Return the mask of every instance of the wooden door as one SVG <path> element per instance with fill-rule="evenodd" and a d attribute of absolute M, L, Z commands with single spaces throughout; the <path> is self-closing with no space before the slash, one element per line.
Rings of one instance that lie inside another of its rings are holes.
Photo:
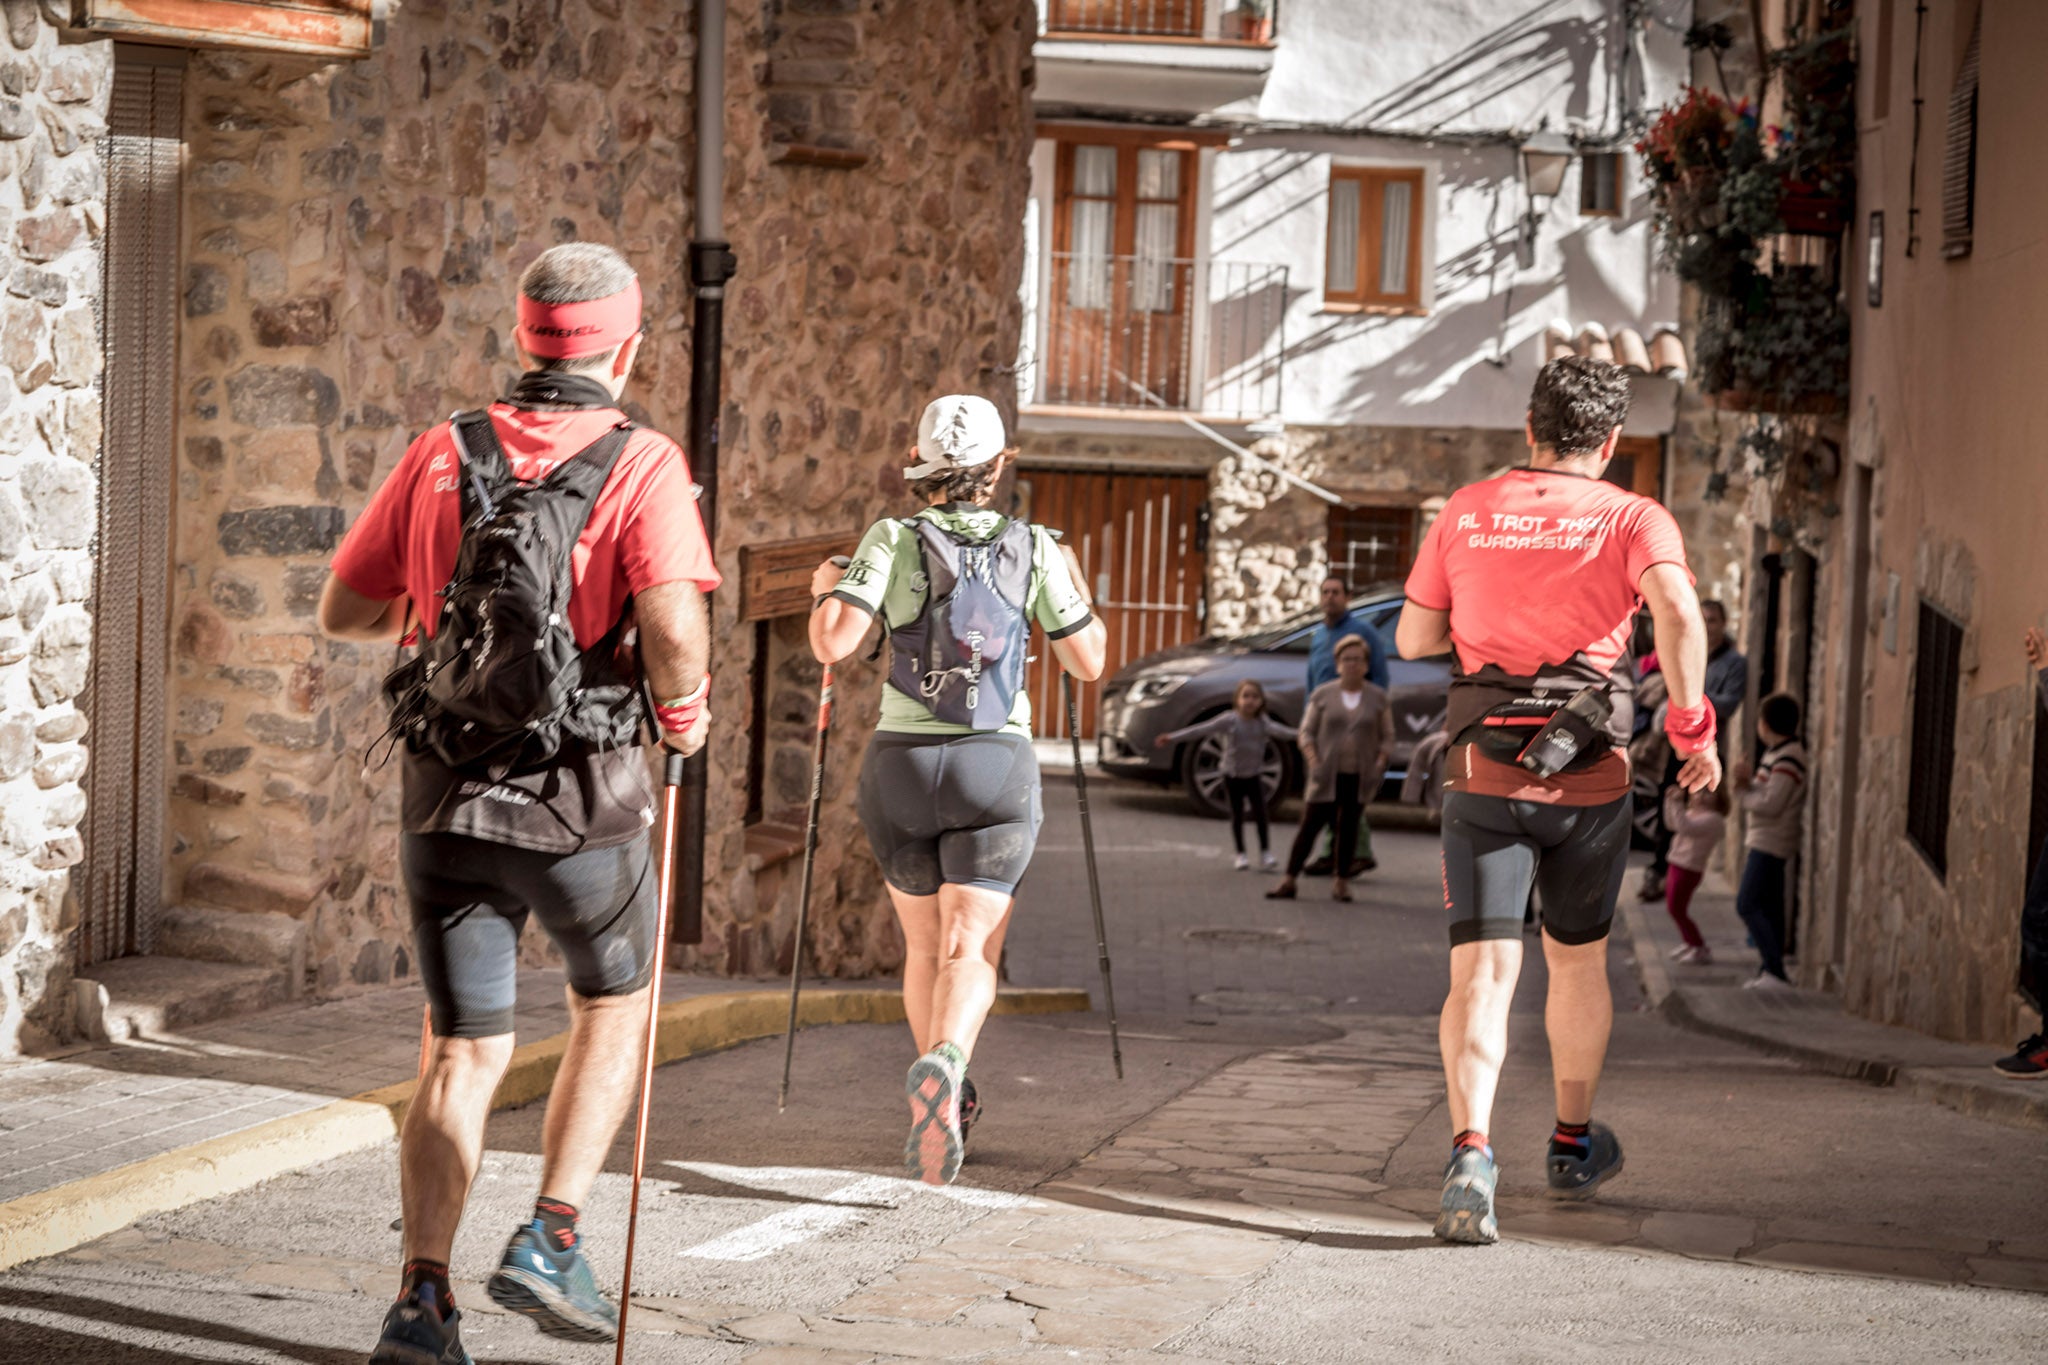
<path fill-rule="evenodd" d="M 1017 479 L 1018 513 L 1059 532 L 1080 560 L 1108 635 L 1104 678 L 1147 654 L 1200 637 L 1205 612 L 1206 552 L 1197 548 L 1200 513 L 1208 498 L 1208 478 L 1194 475 L 1023 470 Z M 1027 680 L 1039 737 L 1067 738 L 1068 730 L 1059 669 L 1042 634 L 1034 630 L 1032 663 Z M 1098 684 L 1078 686 L 1081 736 L 1094 737 Z"/>
<path fill-rule="evenodd" d="M 1615 456 L 1610 462 L 1603 477 L 1608 481 L 1641 495 L 1662 501 L 1663 491 L 1664 438 L 1653 436 L 1623 437 L 1618 441 Z"/>

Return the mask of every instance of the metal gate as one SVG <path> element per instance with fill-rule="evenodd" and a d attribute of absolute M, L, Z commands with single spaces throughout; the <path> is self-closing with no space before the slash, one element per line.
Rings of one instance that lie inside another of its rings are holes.
<path fill-rule="evenodd" d="M 92 673 L 83 703 L 92 722 L 79 960 L 83 964 L 150 950 L 161 905 L 166 802 L 166 700 L 175 379 L 174 355 L 177 332 L 182 79 L 181 52 L 119 45 L 106 134 L 101 144 L 108 184 L 102 309 L 104 433 L 101 455 Z"/>
<path fill-rule="evenodd" d="M 1196 475 L 1024 470 L 1017 481 L 1020 514 L 1065 534 L 1064 541 L 1078 555 L 1108 633 L 1105 679 L 1126 664 L 1155 651 L 1199 637 L 1206 614 L 1206 546 L 1200 530 L 1209 491 L 1207 476 Z M 1042 634 L 1034 633 L 1034 662 L 1027 678 L 1038 736 L 1064 739 L 1068 733 L 1057 665 Z M 1094 737 L 1098 685 L 1078 687 L 1082 738 Z"/>

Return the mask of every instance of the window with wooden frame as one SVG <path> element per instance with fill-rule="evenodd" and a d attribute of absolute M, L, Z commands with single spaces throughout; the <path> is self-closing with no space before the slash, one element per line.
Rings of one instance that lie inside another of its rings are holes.
<path fill-rule="evenodd" d="M 1619 216 L 1626 210 L 1625 156 L 1618 152 L 1586 152 L 1580 156 L 1580 212 L 1583 217 Z"/>
<path fill-rule="evenodd" d="M 1054 403 L 1113 406 L 1182 406 L 1186 402 L 1195 286 L 1195 195 L 1198 178 L 1197 146 L 1189 140 L 1162 141 L 1154 135 L 1106 129 L 1056 139 L 1053 239 L 1046 341 L 1044 399 Z"/>
<path fill-rule="evenodd" d="M 1978 167 L 1977 150 L 1981 22 L 1981 8 L 1975 18 L 1950 98 L 1944 154 L 1943 187 L 1943 257 L 1956 260 L 1972 253 L 1974 222 L 1974 193 Z"/>
<path fill-rule="evenodd" d="M 1343 578 L 1349 591 L 1359 592 L 1375 584 L 1403 581 L 1414 562 L 1419 512 L 1414 506 L 1332 506 L 1327 518 L 1327 554 L 1330 574 Z"/>
<path fill-rule="evenodd" d="M 1333 166 L 1330 174 L 1324 303 L 1335 307 L 1410 312 L 1422 309 L 1422 283 L 1425 176 L 1423 170 Z"/>

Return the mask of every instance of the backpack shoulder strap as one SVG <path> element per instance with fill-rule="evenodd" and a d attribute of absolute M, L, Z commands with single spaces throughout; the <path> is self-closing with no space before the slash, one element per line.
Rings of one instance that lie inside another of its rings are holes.
<path fill-rule="evenodd" d="M 625 449 L 635 428 L 631 420 L 621 420 L 597 439 L 551 471 L 541 483 L 548 488 L 563 491 L 593 504 Z"/>
<path fill-rule="evenodd" d="M 459 464 L 458 482 L 463 524 L 467 525 L 480 515 L 491 516 L 504 488 L 515 480 L 496 433 L 495 426 L 486 408 L 456 412 L 449 418 L 449 433 Z"/>

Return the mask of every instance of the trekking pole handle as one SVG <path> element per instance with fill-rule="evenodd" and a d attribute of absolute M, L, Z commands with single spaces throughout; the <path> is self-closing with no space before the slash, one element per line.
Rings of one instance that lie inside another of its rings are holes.
<path fill-rule="evenodd" d="M 683 784 L 686 760 L 685 756 L 670 749 L 666 755 L 664 776 L 666 785 L 670 787 L 679 787 Z"/>

